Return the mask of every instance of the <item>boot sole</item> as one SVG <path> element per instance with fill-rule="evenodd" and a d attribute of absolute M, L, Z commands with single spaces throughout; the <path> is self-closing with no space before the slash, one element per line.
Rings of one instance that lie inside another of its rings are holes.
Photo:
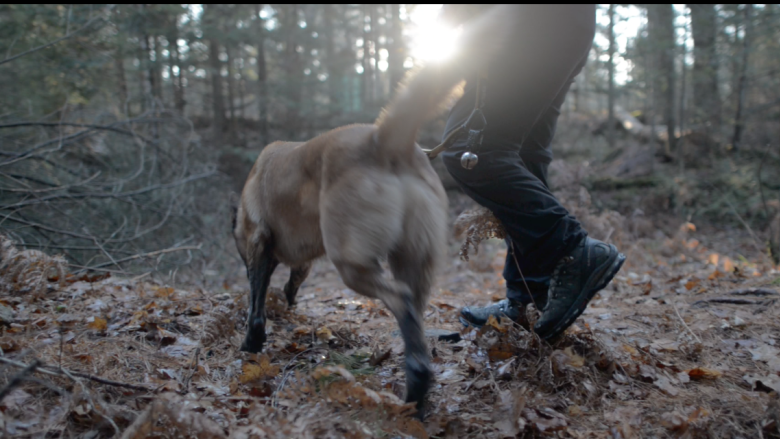
<path fill-rule="evenodd" d="M 606 269 L 599 270 L 590 277 L 585 287 L 580 295 L 563 317 L 550 331 L 548 334 L 538 334 L 542 339 L 549 340 L 557 336 L 570 326 L 584 311 L 590 301 L 596 293 L 605 288 L 619 271 L 626 259 L 622 253 L 617 253 L 611 264 L 606 264 Z M 596 286 L 590 287 L 591 284 Z"/>

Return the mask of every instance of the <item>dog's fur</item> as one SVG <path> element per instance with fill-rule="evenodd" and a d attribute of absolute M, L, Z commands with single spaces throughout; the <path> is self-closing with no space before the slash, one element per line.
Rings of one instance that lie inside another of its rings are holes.
<path fill-rule="evenodd" d="M 507 11 L 501 11 L 502 6 L 493 9 L 464 33 L 465 46 L 461 56 L 443 64 L 429 64 L 412 77 L 373 125 L 351 125 L 332 130 L 306 142 L 275 142 L 266 147 L 256 161 L 243 190 L 234 229 L 237 246 L 247 268 L 251 291 L 247 334 L 241 350 L 260 352 L 266 339 L 264 302 L 271 274 L 280 262 L 291 267 L 291 276 L 284 289 L 289 306 L 293 305 L 297 291 L 309 272 L 312 260 L 326 254 L 335 265 L 346 285 L 360 294 L 381 300 L 397 318 L 406 347 L 407 401 L 415 401 L 422 417 L 422 403 L 431 381 L 430 363 L 423 332 L 423 315 L 436 267 L 442 258 L 446 239 L 447 197 L 440 181 L 425 155 L 415 142 L 417 130 L 462 78 L 468 66 L 483 61 L 500 47 L 501 27 L 508 28 Z M 394 279 L 383 278 L 380 261 L 387 256 Z"/>

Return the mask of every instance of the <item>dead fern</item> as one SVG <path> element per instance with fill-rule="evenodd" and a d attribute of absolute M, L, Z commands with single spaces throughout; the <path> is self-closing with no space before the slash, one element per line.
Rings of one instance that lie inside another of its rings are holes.
<path fill-rule="evenodd" d="M 235 333 L 236 325 L 237 313 L 225 306 L 219 306 L 209 313 L 204 323 L 204 333 L 201 339 L 202 344 L 207 347 L 215 345 L 223 340 L 227 340 Z"/>
<path fill-rule="evenodd" d="M 0 235 L 0 290 L 11 292 L 20 292 L 38 295 L 45 293 L 48 283 L 53 281 L 58 282 L 60 287 L 64 286 L 66 273 L 66 260 L 61 256 L 50 256 L 38 250 L 18 250 L 12 241 L 4 235 Z"/>
<path fill-rule="evenodd" d="M 474 254 L 478 254 L 478 246 L 481 241 L 494 238 L 503 239 L 507 236 L 505 230 L 501 223 L 489 209 L 482 207 L 480 208 L 467 210 L 461 213 L 455 221 L 454 226 L 455 235 L 458 237 L 465 235 L 465 240 L 460 249 L 459 255 L 462 260 L 469 261 L 469 247 L 474 247 Z"/>

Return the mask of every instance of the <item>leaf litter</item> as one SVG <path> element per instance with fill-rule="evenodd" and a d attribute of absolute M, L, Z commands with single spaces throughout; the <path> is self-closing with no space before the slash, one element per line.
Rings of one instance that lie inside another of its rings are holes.
<path fill-rule="evenodd" d="M 451 342 L 428 338 L 436 381 L 430 392 L 428 415 L 423 423 L 414 418 L 414 407 L 402 401 L 405 384 L 402 340 L 393 334 L 398 325 L 382 305 L 346 289 L 330 263 L 318 262 L 301 289 L 296 307 L 289 310 L 281 290 L 288 274 L 280 269 L 273 277 L 268 300 L 268 341 L 261 355 L 239 352 L 245 329 L 247 289 L 244 279 L 226 280 L 224 287 L 208 291 L 200 286 L 178 287 L 141 279 L 130 280 L 107 276 L 75 276 L 59 271 L 56 260 L 30 253 L 32 274 L 25 273 L 23 259 L 16 260 L 0 296 L 0 359 L 26 365 L 38 359 L 43 366 L 0 400 L 0 428 L 11 436 L 38 437 L 212 438 L 529 437 L 758 437 L 778 437 L 780 375 L 778 307 L 772 300 L 779 272 L 756 255 L 751 260 L 726 253 L 724 236 L 710 236 L 688 223 L 662 237 L 629 239 L 617 232 L 614 241 L 630 258 L 612 284 L 596 296 L 581 318 L 559 339 L 550 344 L 505 319 L 492 319 L 482 329 L 462 328 L 457 318 L 460 307 L 501 299 L 504 287 L 500 272 L 506 254 L 488 217 L 477 216 L 486 224 L 466 230 L 473 251 L 468 262 L 458 259 L 460 243 L 451 241 L 452 262 L 438 280 L 425 315 L 426 327 L 458 334 Z M 21 369 L 3 361 L 3 386 Z M 613 221 L 617 214 L 602 214 L 591 221 Z M 727 296 L 744 302 L 717 302 Z M 607 223 L 588 226 L 609 230 Z"/>

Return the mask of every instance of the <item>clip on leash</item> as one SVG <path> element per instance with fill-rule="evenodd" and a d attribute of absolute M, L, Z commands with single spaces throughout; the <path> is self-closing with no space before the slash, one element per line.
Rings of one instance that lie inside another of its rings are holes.
<path fill-rule="evenodd" d="M 484 130 L 487 124 L 483 111 L 486 83 L 486 71 L 481 71 L 478 79 L 475 103 L 475 106 L 466 122 L 449 134 L 442 143 L 430 150 L 423 150 L 428 156 L 432 160 L 437 157 L 440 153 L 450 147 L 454 140 L 464 133 L 468 133 L 466 144 L 466 150 L 461 156 L 461 163 L 462 167 L 469 170 L 474 168 L 478 162 L 478 156 L 472 151 L 479 147 L 482 143 Z"/>

